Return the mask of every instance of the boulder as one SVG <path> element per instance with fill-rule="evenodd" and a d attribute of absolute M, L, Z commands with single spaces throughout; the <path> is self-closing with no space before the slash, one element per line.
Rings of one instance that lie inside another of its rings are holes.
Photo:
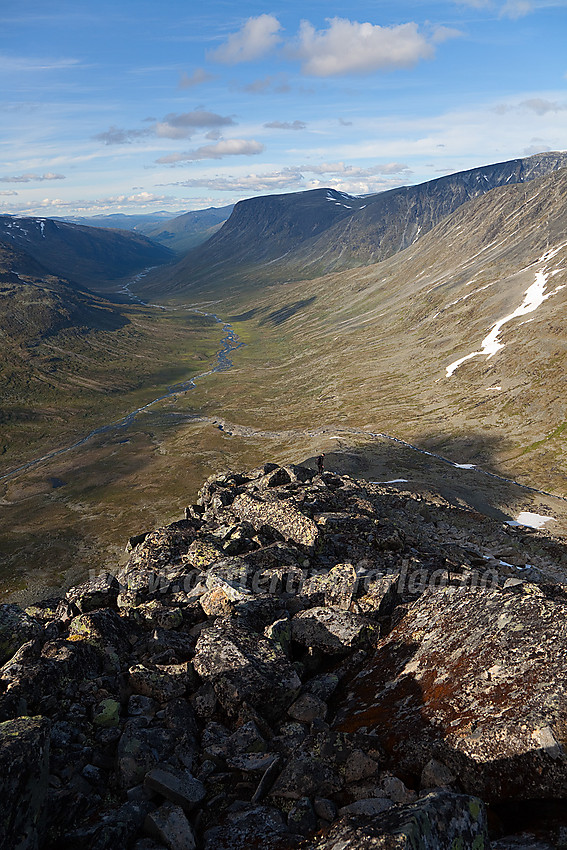
<path fill-rule="evenodd" d="M 171 850 L 195 850 L 196 844 L 194 834 L 182 808 L 171 803 L 165 803 L 161 807 L 147 815 L 145 823 L 145 829 L 147 833 Z"/>
<path fill-rule="evenodd" d="M 261 501 L 246 494 L 242 494 L 236 498 L 230 509 L 242 520 L 248 521 L 258 530 L 265 526 L 273 529 L 285 539 L 309 550 L 313 549 L 318 541 L 319 533 L 316 524 L 302 513 L 288 500 Z"/>
<path fill-rule="evenodd" d="M 43 630 L 42 625 L 27 614 L 15 604 L 0 605 L 0 664 L 4 664 L 23 644 L 39 636 Z"/>
<path fill-rule="evenodd" d="M 347 807 L 351 813 L 338 819 L 324 837 L 306 845 L 305 850 L 342 850 L 347 847 L 359 850 L 457 850 L 482 850 L 489 847 L 485 810 L 481 801 L 477 798 L 444 791 L 436 791 L 411 804 L 395 806 L 379 811 L 385 800 L 360 801 L 374 804 L 356 809 L 357 804 Z"/>
<path fill-rule="evenodd" d="M 144 780 L 144 787 L 160 794 L 171 802 L 182 807 L 185 812 L 189 812 L 203 800 L 206 794 L 205 786 L 187 770 L 182 771 L 171 768 L 165 769 L 157 767 L 148 772 Z"/>
<path fill-rule="evenodd" d="M 418 779 L 432 758 L 441 761 L 467 792 L 477 794 L 488 801 L 546 797 L 567 798 L 567 633 L 564 628 L 565 603 L 531 595 L 507 594 L 500 590 L 447 588 L 424 592 L 389 635 L 379 643 L 376 652 L 344 689 L 344 696 L 337 701 L 336 727 L 346 732 L 364 728 L 377 736 L 397 769 Z"/>
<path fill-rule="evenodd" d="M 21 850 L 36 850 L 42 842 L 45 823 L 49 768 L 50 723 L 45 717 L 22 717 L 0 723 L 0 795 L 2 815 L 0 819 L 0 847 Z"/>
<path fill-rule="evenodd" d="M 296 672 L 277 644 L 242 624 L 236 624 L 224 618 L 218 618 L 212 627 L 202 631 L 197 644 L 193 663 L 196 671 L 206 681 L 211 681 L 218 700 L 229 715 L 235 716 L 244 702 L 251 705 L 264 717 L 275 720 L 287 709 L 299 691 L 301 684 Z"/>
<path fill-rule="evenodd" d="M 346 655 L 353 649 L 366 644 L 373 634 L 377 633 L 376 628 L 371 621 L 362 616 L 345 611 L 337 611 L 322 607 L 308 609 L 297 613 L 292 620 L 292 639 L 303 646 L 315 648 L 328 655 Z"/>
<path fill-rule="evenodd" d="M 279 811 L 265 806 L 247 806 L 244 810 L 230 814 L 223 825 L 214 827 L 205 832 L 204 839 L 204 850 L 243 850 L 243 848 L 262 848 L 262 850 L 292 850 L 300 845 L 302 839 L 298 836 L 290 835 Z"/>
<path fill-rule="evenodd" d="M 92 578 L 88 581 L 80 585 L 70 588 L 66 594 L 66 599 L 69 603 L 74 604 L 81 613 L 85 613 L 99 608 L 116 607 L 116 602 L 119 591 L 119 583 L 115 576 L 107 572 L 105 572 L 95 578 Z"/>

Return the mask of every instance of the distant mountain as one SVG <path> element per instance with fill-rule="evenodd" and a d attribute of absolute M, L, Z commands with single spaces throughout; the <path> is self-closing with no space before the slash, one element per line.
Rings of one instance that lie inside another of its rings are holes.
<path fill-rule="evenodd" d="M 0 216 L 0 240 L 21 250 L 38 262 L 51 273 L 65 278 L 80 286 L 95 290 L 108 291 L 116 280 L 132 275 L 147 267 L 160 265 L 171 261 L 174 255 L 170 250 L 137 233 L 90 227 L 42 218 L 27 218 Z"/>
<path fill-rule="evenodd" d="M 367 197 L 355 197 L 329 189 L 261 197 L 239 202 L 224 226 L 204 244 L 192 251 L 168 272 L 167 279 L 158 273 L 145 284 L 149 291 L 153 286 L 172 293 L 207 286 L 216 280 L 224 285 L 227 280 L 249 279 L 276 280 L 314 277 L 331 271 L 367 265 L 385 259 L 410 246 L 463 204 L 500 186 L 527 182 L 567 165 L 567 153 L 554 152 L 481 167 L 447 176 L 419 185 L 399 188 Z"/>
<path fill-rule="evenodd" d="M 187 212 L 171 213 L 163 211 L 141 215 L 114 214 L 89 217 L 76 217 L 64 220 L 72 223 L 93 227 L 135 231 L 142 234 L 180 254 L 184 253 L 200 245 L 212 236 L 231 215 L 234 204 L 219 208 L 212 207 L 206 209 Z"/>
<path fill-rule="evenodd" d="M 56 220 L 61 220 L 76 224 L 94 227 L 127 230 L 136 230 L 146 235 L 148 230 L 178 216 L 183 214 L 183 211 L 174 212 L 162 211 L 156 211 L 156 212 L 144 214 L 125 214 L 121 213 L 107 214 L 101 214 L 93 216 L 78 216 L 66 218 L 62 218 L 56 217 Z"/>
<path fill-rule="evenodd" d="M 136 229 L 158 242 L 170 248 L 178 253 L 186 252 L 207 240 L 227 221 L 235 205 L 229 205 L 221 208 L 212 207 L 207 209 L 188 212 L 171 219 L 164 224 L 158 225 L 137 226 Z"/>

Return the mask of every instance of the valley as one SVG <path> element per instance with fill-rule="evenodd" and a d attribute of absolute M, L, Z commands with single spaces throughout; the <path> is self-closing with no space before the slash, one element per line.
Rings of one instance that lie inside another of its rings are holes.
<path fill-rule="evenodd" d="M 1 589 L 6 598 L 18 600 L 43 597 L 51 588 L 71 585 L 89 572 L 122 563 L 127 538 L 180 518 L 205 478 L 224 469 L 248 469 L 270 458 L 280 463 L 308 462 L 325 451 L 327 468 L 371 480 L 394 481 L 392 488 L 442 497 L 505 522 L 526 511 L 551 518 L 542 533 L 567 535 L 567 477 L 565 473 L 565 341 L 563 322 L 567 292 L 567 172 L 559 168 L 524 182 L 503 184 L 468 199 L 408 245 L 379 261 L 317 275 L 289 274 L 291 253 L 283 265 L 264 259 L 251 264 L 221 250 L 223 227 L 209 242 L 174 263 L 133 279 L 130 290 L 149 304 L 105 301 L 124 288 L 125 279 L 101 284 L 100 293 L 87 295 L 89 307 L 106 323 L 74 319 L 27 344 L 13 336 L 12 372 L 3 371 L 3 449 L 0 489 L 3 520 Z M 243 343 L 230 353 L 229 368 L 212 371 L 221 348 L 222 326 L 206 313 L 215 314 Z M 10 476 L 10 471 L 60 448 L 65 450 Z M 217 259 L 192 274 L 212 245 Z M 197 377 L 190 389 L 170 394 L 167 388 Z M 326 251 L 342 252 L 333 229 Z M 320 207 L 310 207 L 311 223 L 296 225 L 312 227 Z M 121 427 L 119 420 L 151 403 Z M 331 206 L 323 194 L 321 216 Z"/>

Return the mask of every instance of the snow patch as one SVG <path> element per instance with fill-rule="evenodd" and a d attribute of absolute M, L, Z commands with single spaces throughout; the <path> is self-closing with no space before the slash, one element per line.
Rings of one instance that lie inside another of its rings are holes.
<path fill-rule="evenodd" d="M 517 517 L 516 520 L 509 520 L 505 523 L 513 527 L 524 526 L 538 529 L 544 526 L 546 522 L 555 521 L 555 518 L 547 516 L 543 516 L 538 514 L 526 511 L 522 511 Z"/>
<path fill-rule="evenodd" d="M 451 377 L 459 366 L 472 358 L 485 355 L 488 360 L 495 355 L 505 345 L 499 341 L 500 331 L 504 325 L 516 318 L 535 311 L 548 298 L 560 291 L 565 286 L 559 286 L 550 292 L 545 292 L 549 272 L 544 270 L 536 272 L 535 282 L 526 290 L 522 304 L 512 313 L 495 323 L 488 334 L 482 341 L 480 350 L 471 353 L 455 361 L 446 367 L 446 378 Z M 548 262 L 563 246 L 546 252 L 538 262 L 543 263 Z"/>
<path fill-rule="evenodd" d="M 477 467 L 473 464 L 469 464 L 465 463 L 466 464 L 453 463 L 453 466 L 460 469 L 466 469 L 471 470 L 476 468 Z"/>

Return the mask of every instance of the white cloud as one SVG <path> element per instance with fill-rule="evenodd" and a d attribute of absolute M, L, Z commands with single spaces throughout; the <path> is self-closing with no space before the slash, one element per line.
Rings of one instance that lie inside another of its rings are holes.
<path fill-rule="evenodd" d="M 305 74 L 321 77 L 353 73 L 358 74 L 383 69 L 411 67 L 421 60 L 432 58 L 435 52 L 433 42 L 437 36 L 434 31 L 431 41 L 418 31 L 418 25 L 412 22 L 390 27 L 383 27 L 369 23 L 360 23 L 337 17 L 329 20 L 327 29 L 318 31 L 306 20 L 301 23 L 297 47 L 291 52 L 302 61 L 302 69 Z M 440 28 L 437 37 L 443 39 L 455 35 L 458 31 Z"/>
<path fill-rule="evenodd" d="M 41 175 L 36 173 L 27 173 L 17 176 L 8 176 L 0 177 L 0 182 L 9 183 L 21 183 L 38 182 L 54 180 L 62 180 L 66 179 L 65 175 L 48 172 Z"/>
<path fill-rule="evenodd" d="M 290 122 L 273 121 L 264 124 L 263 127 L 271 129 L 296 130 L 302 130 L 306 128 L 307 124 L 302 121 L 297 120 Z"/>
<path fill-rule="evenodd" d="M 93 136 L 93 140 L 101 142 L 106 145 L 115 145 L 130 144 L 135 140 L 149 136 L 152 132 L 151 128 L 141 129 L 125 129 L 112 125 L 108 130 L 97 134 Z"/>
<path fill-rule="evenodd" d="M 238 32 L 231 34 L 226 43 L 208 54 L 208 58 L 221 63 L 232 64 L 256 60 L 271 51 L 282 40 L 278 34 L 281 26 L 275 15 L 263 14 L 257 17 L 252 17 L 248 19 Z"/>
<path fill-rule="evenodd" d="M 567 110 L 567 103 L 552 102 L 543 98 L 531 98 L 520 102 L 519 106 L 527 108 L 535 112 L 539 115 L 543 115 L 549 112 L 557 112 Z"/>
<path fill-rule="evenodd" d="M 207 159 L 220 159 L 226 156 L 246 155 L 247 156 L 259 154 L 264 150 L 264 146 L 255 140 L 235 139 L 220 140 L 216 145 L 207 145 L 185 153 L 172 154 L 159 158 L 157 162 L 163 164 L 175 164 L 181 162 L 189 162 Z"/>
<path fill-rule="evenodd" d="M 159 138 L 165 138 L 178 139 L 189 138 L 197 131 L 203 129 L 212 129 L 236 124 L 231 116 L 224 116 L 204 110 L 194 110 L 187 113 L 169 113 L 160 121 L 155 122 L 152 126 L 141 129 L 123 129 L 113 125 L 106 131 L 95 135 L 93 139 L 108 145 L 117 145 L 130 144 L 134 141 L 155 135 Z M 154 121 L 156 119 L 145 119 Z"/>
<path fill-rule="evenodd" d="M 303 180 L 303 176 L 298 170 L 290 169 L 268 173 L 258 174 L 253 173 L 239 177 L 224 176 L 208 177 L 204 176 L 168 185 L 174 185 L 186 187 L 196 187 L 201 186 L 218 191 L 253 192 L 267 192 L 289 188 L 299 187 Z"/>
<path fill-rule="evenodd" d="M 191 112 L 178 114 L 174 113 L 167 114 L 162 121 L 157 123 L 154 128 L 157 136 L 176 139 L 181 138 L 189 138 L 197 129 L 208 128 L 212 129 L 224 126 L 234 125 L 235 122 L 231 116 L 223 116 L 203 110 L 195 110 Z"/>
<path fill-rule="evenodd" d="M 341 161 L 337 162 L 325 162 L 318 164 L 309 164 L 298 166 L 299 171 L 322 175 L 325 174 L 346 175 L 360 179 L 364 179 L 378 175 L 386 175 L 399 174 L 406 175 L 411 173 L 407 165 L 403 163 L 393 162 L 377 165 L 367 168 L 362 168 L 345 164 Z"/>
<path fill-rule="evenodd" d="M 0 191 L 0 196 L 17 196 L 18 194 L 18 192 L 14 191 Z"/>
<path fill-rule="evenodd" d="M 179 83 L 179 87 L 182 89 L 189 89 L 215 79 L 215 76 L 202 68 L 196 68 L 192 75 L 190 76 L 185 72 L 182 73 Z"/>
<path fill-rule="evenodd" d="M 275 75 L 267 75 L 266 77 L 255 80 L 253 82 L 242 87 L 242 90 L 252 94 L 265 94 L 272 93 L 282 94 L 290 92 L 291 88 L 285 75 L 281 74 Z"/>

